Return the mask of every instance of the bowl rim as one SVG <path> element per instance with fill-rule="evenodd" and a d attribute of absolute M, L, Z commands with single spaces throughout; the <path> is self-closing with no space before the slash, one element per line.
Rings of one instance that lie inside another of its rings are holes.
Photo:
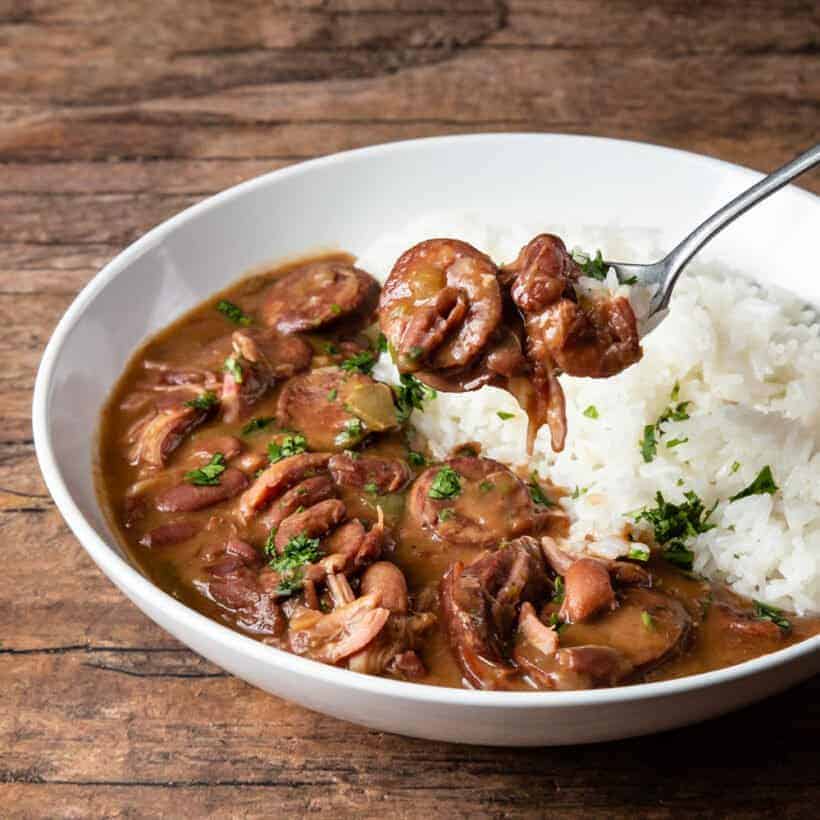
<path fill-rule="evenodd" d="M 262 643 L 206 617 L 163 591 L 126 560 L 95 531 L 72 497 L 57 462 L 48 423 L 52 382 L 61 349 L 82 317 L 89 303 L 145 251 L 160 244 L 166 236 L 201 214 L 277 180 L 301 175 L 359 158 L 399 153 L 418 148 L 433 149 L 454 143 L 506 141 L 514 142 L 531 141 L 614 144 L 639 152 L 660 153 L 721 168 L 752 184 L 763 175 L 749 168 L 693 152 L 645 142 L 604 137 L 543 132 L 492 132 L 420 138 L 383 143 L 307 160 L 254 177 L 208 197 L 160 223 L 112 258 L 79 292 L 57 324 L 45 348 L 36 377 L 32 405 L 32 421 L 35 450 L 44 481 L 66 523 L 95 563 L 123 591 L 129 591 L 149 608 L 164 611 L 170 620 L 228 651 L 248 656 L 267 666 L 359 692 L 445 706 L 458 705 L 488 709 L 580 707 L 661 698 L 729 683 L 767 671 L 820 651 L 820 635 L 754 659 L 720 669 L 667 680 L 600 689 L 571 691 L 489 691 L 437 686 L 368 675 L 314 661 Z M 819 205 L 820 197 L 790 184 L 791 192 L 805 199 L 807 205 Z"/>

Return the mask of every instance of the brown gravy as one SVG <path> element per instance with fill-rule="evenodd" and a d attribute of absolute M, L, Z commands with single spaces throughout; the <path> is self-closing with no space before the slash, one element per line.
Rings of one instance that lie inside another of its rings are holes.
<path fill-rule="evenodd" d="M 240 420 L 228 423 L 216 412 L 185 436 L 160 468 L 133 462 L 133 440 L 146 415 L 195 395 L 205 382 L 195 380 L 191 391 L 184 380 L 206 378 L 203 373 L 222 375 L 224 363 L 231 353 L 231 333 L 244 327 L 230 322 L 215 306 L 223 299 L 236 304 L 258 329 L 269 283 L 306 263 L 300 261 L 244 279 L 209 299 L 148 341 L 135 353 L 113 391 L 101 418 L 97 489 L 119 539 L 142 571 L 158 586 L 188 606 L 227 626 L 288 650 L 287 634 L 264 628 L 214 598 L 210 591 L 214 550 L 231 539 L 240 539 L 255 548 L 260 555 L 269 531 L 258 514 L 245 521 L 237 513 L 238 495 L 198 510 L 165 512 L 157 510 L 154 498 L 185 481 L 185 474 L 207 465 L 215 447 L 221 452 L 237 444 L 241 451 L 227 461 L 245 474 L 249 484 L 268 463 L 268 446 L 280 428 L 274 420 L 264 429 L 241 433 L 250 419 L 277 418 L 280 394 L 287 379 L 278 379 Z M 439 612 L 439 586 L 442 576 L 456 560 L 468 565 L 484 551 L 467 543 L 447 543 L 407 511 L 412 482 L 400 492 L 378 495 L 364 489 L 343 486 L 336 489 L 349 519 L 358 518 L 367 530 L 377 524 L 380 506 L 388 534 L 381 559 L 394 562 L 406 576 L 411 611 L 434 614 L 438 621 L 420 638 L 415 649 L 424 666 L 412 679 L 435 685 L 459 687 L 466 685 Z M 724 667 L 788 646 L 820 632 L 820 619 L 789 616 L 790 630 L 727 629 L 726 610 L 716 602 L 747 612 L 751 605 L 718 585 L 679 571 L 654 555 L 647 566 L 654 588 L 681 602 L 692 620 L 691 639 L 667 661 L 624 682 L 670 679 Z M 312 369 L 337 366 L 345 360 L 344 343 L 366 345 L 355 319 L 342 317 L 338 324 L 300 333 L 313 350 Z M 419 435 L 406 426 L 370 435 L 353 447 L 362 457 L 406 461 L 410 452 L 429 456 Z M 587 623 L 572 623 L 560 630 L 561 647 L 581 646 L 601 638 Z M 466 495 L 457 502 L 482 509 L 482 525 L 492 529 L 504 525 L 504 504 L 484 504 Z M 187 526 L 189 535 L 177 543 L 146 545 L 146 535 L 170 524 Z M 541 518 L 539 535 L 563 536 L 568 522 L 557 505 Z M 509 680 L 507 688 L 533 689 L 532 679 L 523 676 Z M 339 254 L 320 257 L 318 261 L 352 265 L 350 256 Z M 563 492 L 543 481 L 543 487 L 554 503 Z M 411 478 L 416 479 L 427 467 L 411 463 Z M 320 608 L 328 609 L 327 593 L 320 593 Z M 350 572 L 351 584 L 357 589 L 358 573 Z"/>

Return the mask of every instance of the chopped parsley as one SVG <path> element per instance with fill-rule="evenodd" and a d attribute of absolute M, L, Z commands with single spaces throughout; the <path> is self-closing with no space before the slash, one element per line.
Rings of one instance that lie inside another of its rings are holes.
<path fill-rule="evenodd" d="M 323 351 L 329 355 L 336 355 L 340 352 L 338 346 L 332 342 L 328 342 L 323 345 Z"/>
<path fill-rule="evenodd" d="M 759 620 L 768 620 L 773 622 L 784 631 L 791 631 L 791 622 L 782 615 L 782 610 L 755 600 L 753 602 L 755 610 L 755 617 Z"/>
<path fill-rule="evenodd" d="M 355 354 L 342 362 L 340 366 L 342 370 L 349 372 L 359 372 L 365 375 L 371 374 L 376 362 L 376 358 L 372 352 L 366 350 Z"/>
<path fill-rule="evenodd" d="M 245 314 L 239 306 L 227 300 L 221 300 L 216 304 L 216 309 L 232 322 L 238 325 L 245 326 L 249 326 L 253 322 L 252 318 Z"/>
<path fill-rule="evenodd" d="M 273 441 L 268 444 L 268 457 L 271 464 L 274 464 L 286 458 L 305 452 L 307 449 L 306 437 L 299 433 L 285 435 L 280 442 Z"/>
<path fill-rule="evenodd" d="M 627 555 L 628 559 L 644 562 L 648 561 L 650 557 L 650 550 L 643 545 L 637 544 L 633 544 Z"/>
<path fill-rule="evenodd" d="M 761 494 L 768 494 L 772 495 L 779 489 L 774 481 L 770 466 L 766 465 L 758 474 L 751 484 L 729 499 L 733 502 L 749 496 Z"/>
<path fill-rule="evenodd" d="M 265 429 L 270 423 L 274 421 L 274 417 L 255 417 L 245 424 L 241 430 L 241 435 L 246 436 L 258 431 Z"/>
<path fill-rule="evenodd" d="M 425 384 L 415 377 L 409 374 L 403 374 L 400 378 L 400 385 L 393 387 L 397 405 L 397 416 L 400 424 L 408 419 L 414 408 L 423 411 L 423 402 L 434 399 L 437 395 L 436 391 Z"/>
<path fill-rule="evenodd" d="M 310 538 L 303 532 L 289 540 L 281 553 L 271 559 L 269 566 L 280 575 L 280 581 L 276 591 L 280 594 L 288 595 L 302 587 L 303 567 L 307 564 L 314 563 L 323 555 L 319 547 L 320 542 L 318 538 Z M 269 547 L 273 543 L 274 533 L 272 531 L 265 546 L 266 553 L 271 554 Z"/>
<path fill-rule="evenodd" d="M 740 462 L 736 461 L 734 461 L 730 469 L 730 474 L 734 474 L 735 473 L 739 470 L 741 466 Z"/>
<path fill-rule="evenodd" d="M 656 426 L 653 424 L 644 426 L 644 433 L 640 445 L 641 452 L 644 462 L 648 463 L 653 460 L 657 452 L 657 444 L 655 436 Z"/>
<path fill-rule="evenodd" d="M 366 493 L 373 495 L 378 495 L 378 486 L 374 482 L 370 482 L 365 484 L 363 488 Z"/>
<path fill-rule="evenodd" d="M 184 403 L 184 406 L 200 410 L 208 410 L 215 406 L 219 401 L 215 393 L 211 391 L 207 391 Z"/>
<path fill-rule="evenodd" d="M 335 437 L 335 443 L 339 446 L 344 446 L 348 444 L 354 443 L 360 439 L 364 432 L 362 421 L 357 416 L 347 421 L 342 432 Z"/>
<path fill-rule="evenodd" d="M 572 253 L 572 258 L 579 266 L 586 276 L 602 281 L 606 278 L 608 267 L 604 261 L 600 249 L 596 250 L 595 256 L 591 257 L 587 254 L 579 249 L 574 249 Z"/>
<path fill-rule="evenodd" d="M 454 514 L 453 508 L 445 508 L 440 511 L 438 515 L 438 522 L 444 522 L 452 518 Z"/>
<path fill-rule="evenodd" d="M 594 405 L 590 405 L 583 411 L 583 415 L 588 418 L 593 419 L 599 419 L 599 413 L 597 409 Z"/>
<path fill-rule="evenodd" d="M 341 314 L 342 310 L 341 306 L 336 303 L 334 303 L 330 305 L 330 309 L 333 314 L 337 316 Z"/>
<path fill-rule="evenodd" d="M 410 465 L 416 467 L 420 467 L 426 465 L 426 460 L 425 456 L 421 453 L 413 450 L 408 450 L 407 460 Z"/>
<path fill-rule="evenodd" d="M 185 480 L 192 484 L 200 486 L 214 486 L 220 484 L 220 476 L 226 470 L 225 461 L 225 456 L 221 453 L 215 453 L 212 457 L 209 463 L 201 468 L 186 472 L 184 476 Z"/>
<path fill-rule="evenodd" d="M 655 540 L 662 545 L 666 545 L 663 552 L 664 558 L 675 565 L 688 570 L 692 568 L 694 553 L 685 546 L 685 540 L 713 529 L 716 525 L 708 522 L 717 504 L 708 510 L 695 492 L 687 491 L 684 495 L 685 501 L 680 504 L 667 502 L 660 491 L 656 493 L 656 508 L 645 508 L 636 515 L 636 521 L 645 521 L 653 527 Z"/>
<path fill-rule="evenodd" d="M 645 628 L 650 630 L 654 630 L 655 626 L 654 618 L 652 616 L 648 611 L 642 609 L 641 615 L 641 619 L 643 624 Z"/>
<path fill-rule="evenodd" d="M 553 585 L 554 590 L 551 602 L 557 604 L 563 604 L 565 594 L 564 585 L 564 581 L 562 576 L 558 575 L 554 580 Z"/>
<path fill-rule="evenodd" d="M 640 442 L 640 449 L 644 462 L 648 463 L 652 461 L 657 454 L 658 439 L 664 436 L 663 424 L 670 421 L 683 421 L 690 418 L 687 408 L 691 405 L 691 401 L 679 402 L 680 388 L 679 382 L 675 382 L 669 397 L 676 404 L 668 406 L 653 424 L 644 426 L 643 436 Z M 667 448 L 673 448 L 689 440 L 685 438 L 675 438 L 667 444 Z"/>
<path fill-rule="evenodd" d="M 388 351 L 388 344 L 387 339 L 384 333 L 379 333 L 378 337 L 376 341 L 376 349 L 379 353 Z"/>
<path fill-rule="evenodd" d="M 494 489 L 495 485 L 494 483 L 487 480 L 482 480 L 479 485 L 479 489 L 482 493 L 486 493 Z"/>
<path fill-rule="evenodd" d="M 560 633 L 567 625 L 566 623 L 562 621 L 557 613 L 555 612 L 550 614 L 547 624 L 550 627 L 554 628 L 556 632 Z"/>
<path fill-rule="evenodd" d="M 588 491 L 589 487 L 582 488 L 576 485 L 571 497 L 575 500 L 579 499 L 583 495 Z"/>
<path fill-rule="evenodd" d="M 224 363 L 224 370 L 229 373 L 237 384 L 242 384 L 244 377 L 242 368 L 236 356 L 229 356 Z"/>
<path fill-rule="evenodd" d="M 527 486 L 530 497 L 535 504 L 540 506 L 551 507 L 556 506 L 554 502 L 544 493 L 540 485 L 537 471 L 533 471 L 531 475 L 531 480 Z"/>
<path fill-rule="evenodd" d="M 454 498 L 461 493 L 460 474 L 449 466 L 444 466 L 437 473 L 432 483 L 428 492 L 429 497 L 436 500 L 441 500 Z"/>
<path fill-rule="evenodd" d="M 329 402 L 333 402 L 337 399 L 338 393 L 337 388 L 334 388 L 329 391 L 327 395 L 327 399 Z"/>
<path fill-rule="evenodd" d="M 497 411 L 497 414 L 500 419 L 504 421 L 509 420 L 515 418 L 515 414 L 503 411 Z"/>

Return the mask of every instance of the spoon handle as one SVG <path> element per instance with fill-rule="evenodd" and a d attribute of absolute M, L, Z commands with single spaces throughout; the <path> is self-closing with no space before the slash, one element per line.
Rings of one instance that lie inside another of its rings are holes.
<path fill-rule="evenodd" d="M 787 184 L 792 180 L 820 163 L 820 144 L 817 144 L 759 181 L 721 208 L 697 227 L 661 261 L 661 265 L 666 269 L 667 279 L 655 309 L 660 310 L 667 307 L 676 281 L 683 268 L 705 243 L 750 208 Z"/>

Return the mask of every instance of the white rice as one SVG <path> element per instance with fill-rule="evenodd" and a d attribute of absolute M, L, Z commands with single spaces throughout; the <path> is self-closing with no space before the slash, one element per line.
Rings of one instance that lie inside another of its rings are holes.
<path fill-rule="evenodd" d="M 644 359 L 615 378 L 600 380 L 561 377 L 567 400 L 568 435 L 566 449 L 556 456 L 551 450 L 548 430 L 541 428 L 529 466 L 556 483 L 578 491 L 577 497 L 562 501 L 573 519 L 572 546 L 612 556 L 626 553 L 626 543 L 619 535 L 635 510 L 652 505 L 659 490 L 668 501 L 681 502 L 685 490 L 694 490 L 708 507 L 719 502 L 712 519 L 717 526 L 688 545 L 695 551 L 695 571 L 722 580 L 738 592 L 799 613 L 820 612 L 820 343 L 816 313 L 788 293 L 755 282 L 723 267 L 694 262 L 677 285 L 669 316 L 644 340 Z M 539 225 L 500 226 L 468 214 L 438 213 L 382 239 L 361 256 L 360 264 L 383 281 L 400 253 L 418 241 L 435 236 L 453 236 L 468 241 L 499 262 L 513 260 L 522 244 L 546 229 L 591 252 L 600 247 L 605 257 L 646 262 L 661 255 L 652 236 L 646 232 Z M 527 417 L 508 392 L 489 387 L 467 394 L 441 394 L 411 418 L 439 458 L 464 441 L 481 441 L 485 455 L 515 466 L 528 464 L 525 448 Z M 653 424 L 670 404 L 670 391 L 679 383 L 679 401 L 689 401 L 689 420 L 665 423 L 654 460 L 645 464 L 639 446 L 645 425 Z M 769 464 L 780 491 L 773 495 L 754 495 L 732 503 L 727 500 L 746 486 Z M 376 377 L 395 383 L 398 375 L 386 354 L 377 365 Z M 649 294 L 634 287 L 629 294 L 639 318 L 645 315 Z M 604 284 L 586 279 L 589 288 L 618 287 L 614 277 Z M 583 415 L 591 405 L 597 410 L 598 419 Z M 688 441 L 672 448 L 666 445 L 677 438 Z M 497 411 L 515 414 L 504 422 Z"/>

